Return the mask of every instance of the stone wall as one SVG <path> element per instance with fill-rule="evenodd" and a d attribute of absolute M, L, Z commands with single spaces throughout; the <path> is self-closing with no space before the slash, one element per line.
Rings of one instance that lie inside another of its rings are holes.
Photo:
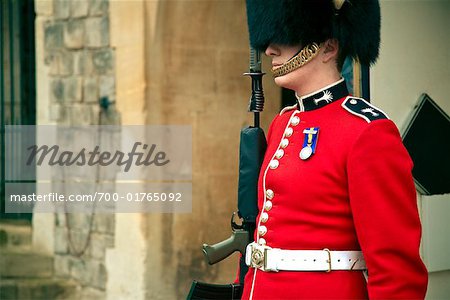
<path fill-rule="evenodd" d="M 46 16 L 44 24 L 44 35 L 45 63 L 49 68 L 49 73 L 51 77 L 50 88 L 50 120 L 66 124 L 98 124 L 98 101 L 100 97 L 109 97 L 112 102 L 115 98 L 115 80 L 113 75 L 114 63 L 114 51 L 109 46 L 109 29 L 108 2 L 104 0 L 62 0 L 42 1 L 37 0 L 42 9 L 43 4 L 52 5 L 52 14 Z"/>
<path fill-rule="evenodd" d="M 37 56 L 38 76 L 38 84 L 48 85 L 44 88 L 38 87 L 45 92 L 38 93 L 38 109 L 40 116 L 38 124 L 75 125 L 117 124 L 120 120 L 115 108 L 114 50 L 110 47 L 109 28 L 109 4 L 107 0 L 36 0 L 36 24 L 41 27 L 36 28 Z M 81 286 L 81 297 L 86 299 L 93 298 L 100 299 L 105 297 L 106 282 L 108 278 L 105 265 L 105 255 L 106 249 L 114 246 L 114 230 L 115 216 L 111 214 L 98 214 L 94 213 L 72 214 L 58 213 L 54 219 L 54 232 L 55 276 L 61 278 L 75 279 Z M 100 111 L 99 98 L 107 98 L 111 104 L 106 111 Z M 67 174 L 63 177 L 67 181 L 78 179 L 72 174 Z M 86 179 L 95 180 L 97 179 L 87 174 Z M 105 175 L 100 175 L 102 180 Z"/>

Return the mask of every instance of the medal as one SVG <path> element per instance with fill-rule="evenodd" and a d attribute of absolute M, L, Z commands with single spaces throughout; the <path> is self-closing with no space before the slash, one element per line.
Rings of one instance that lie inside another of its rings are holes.
<path fill-rule="evenodd" d="M 299 155 L 302 160 L 306 160 L 307 159 L 311 156 L 313 152 L 311 147 L 309 146 L 307 146 L 305 147 L 301 150 Z"/>
<path fill-rule="evenodd" d="M 316 149 L 318 137 L 319 129 L 319 127 L 310 127 L 312 128 L 305 129 L 303 132 L 305 136 L 304 137 L 303 147 L 300 152 L 299 155 L 300 159 L 305 160 L 306 160 L 314 154 Z"/>

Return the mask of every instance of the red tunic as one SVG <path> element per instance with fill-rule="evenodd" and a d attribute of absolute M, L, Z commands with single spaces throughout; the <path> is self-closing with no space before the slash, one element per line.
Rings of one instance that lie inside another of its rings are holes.
<path fill-rule="evenodd" d="M 411 175 L 412 161 L 403 145 L 397 127 L 376 108 L 370 109 L 363 113 L 345 109 L 343 103 L 349 104 L 347 97 L 340 97 L 334 101 L 323 99 L 327 105 L 301 112 L 298 106 L 283 111 L 275 117 L 268 131 L 268 147 L 260 174 L 258 189 L 258 202 L 260 213 L 257 218 L 257 226 L 266 226 L 267 232 L 262 236 L 255 231 L 255 240 L 274 248 L 297 250 L 362 250 L 369 272 L 368 285 L 361 271 L 344 271 L 320 272 L 290 271 L 268 272 L 250 268 L 245 278 L 243 299 L 367 299 L 423 299 L 426 293 L 427 281 L 427 271 L 419 255 L 421 228 L 417 207 L 415 186 Z M 299 156 L 305 137 L 303 130 L 312 127 L 319 127 L 316 151 L 309 159 L 303 161 Z M 260 221 L 261 210 L 267 213 L 268 221 Z M 267 190 L 273 190 L 273 199 L 268 199 Z M 273 159 L 279 162 L 271 165 L 276 168 L 268 167 Z M 270 210 L 265 209 L 269 200 L 272 205 Z M 315 100 L 326 93 L 321 90 Z M 357 100 L 365 106 L 369 104 Z"/>

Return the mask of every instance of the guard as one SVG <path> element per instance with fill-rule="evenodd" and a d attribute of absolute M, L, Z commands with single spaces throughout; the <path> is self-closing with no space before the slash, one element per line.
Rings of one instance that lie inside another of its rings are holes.
<path fill-rule="evenodd" d="M 340 74 L 344 59 L 349 56 L 363 64 L 374 64 L 378 55 L 380 39 L 380 10 L 378 0 L 247 0 L 248 21 L 251 45 L 272 58 L 272 72 L 276 85 L 296 91 L 298 104 L 284 109 L 274 118 L 267 135 L 268 143 L 258 182 L 258 215 L 256 219 L 255 241 L 247 246 L 245 261 L 249 268 L 244 282 L 243 299 L 424 299 L 427 285 L 427 271 L 419 255 L 421 228 L 416 201 L 416 191 L 411 173 L 412 161 L 403 145 L 397 128 L 384 112 L 367 101 L 350 95 Z"/>

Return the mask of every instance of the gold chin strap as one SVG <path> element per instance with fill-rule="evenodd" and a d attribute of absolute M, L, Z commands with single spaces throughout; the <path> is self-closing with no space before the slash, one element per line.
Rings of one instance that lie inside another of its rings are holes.
<path fill-rule="evenodd" d="M 314 58 L 318 53 L 322 45 L 322 44 L 318 45 L 317 43 L 313 43 L 306 46 L 296 55 L 279 67 L 275 68 L 271 70 L 274 77 L 282 76 L 291 72 L 301 67 Z"/>

